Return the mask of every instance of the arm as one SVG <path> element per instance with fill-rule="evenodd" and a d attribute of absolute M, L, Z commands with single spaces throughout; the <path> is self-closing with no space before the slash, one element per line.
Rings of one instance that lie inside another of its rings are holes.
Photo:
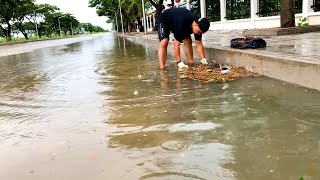
<path fill-rule="evenodd" d="M 200 58 L 200 59 L 204 59 L 205 57 L 204 48 L 202 42 L 203 41 L 195 40 L 196 44 L 196 46 L 197 52 Z"/>

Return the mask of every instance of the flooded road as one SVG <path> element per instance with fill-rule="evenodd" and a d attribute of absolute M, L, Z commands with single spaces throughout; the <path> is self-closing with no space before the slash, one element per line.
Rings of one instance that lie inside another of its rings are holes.
<path fill-rule="evenodd" d="M 40 49 L 22 54 L 0 57 L 0 179 L 11 180 L 32 180 L 75 179 L 79 180 L 132 179 L 243 179 L 248 180 L 267 179 L 320 179 L 320 93 L 264 77 L 242 79 L 229 83 L 217 83 L 201 84 L 196 81 L 180 79 L 172 55 L 168 59 L 168 67 L 166 71 L 158 71 L 157 48 L 137 45 L 109 34 L 106 34 L 72 44 Z"/>

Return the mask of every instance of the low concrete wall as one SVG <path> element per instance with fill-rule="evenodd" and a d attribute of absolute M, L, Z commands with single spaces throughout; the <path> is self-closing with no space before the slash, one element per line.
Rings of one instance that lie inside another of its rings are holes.
<path fill-rule="evenodd" d="M 214 60 L 217 62 L 224 63 L 234 66 L 243 66 L 250 71 L 258 73 L 272 78 L 306 87 L 308 88 L 320 90 L 320 63 L 298 60 L 291 57 L 282 57 L 276 54 L 271 55 L 263 54 L 266 51 L 259 51 L 262 53 L 257 53 L 256 51 L 232 49 L 227 47 L 206 47 L 205 51 L 207 59 Z M 148 39 L 144 39 L 140 37 L 131 37 L 127 39 L 135 43 L 141 44 L 143 45 L 147 44 L 150 46 L 158 47 L 159 43 L 157 40 Z M 173 43 L 170 43 L 168 49 L 168 53 L 173 53 Z"/>
<path fill-rule="evenodd" d="M 221 21 L 211 22 L 210 30 L 233 30 L 237 29 L 239 30 L 244 29 L 248 29 L 263 28 L 261 29 L 270 28 L 276 28 L 281 26 L 280 20 L 280 16 L 269 16 L 267 17 L 256 17 L 252 19 L 251 18 L 245 19 L 229 20 Z M 310 26 L 319 25 L 320 23 L 320 12 L 316 12 L 312 13 L 309 13 L 308 18 L 308 22 Z M 298 13 L 300 14 L 295 14 L 295 18 L 296 26 L 298 26 L 299 19 L 303 18 L 304 17 L 302 13 Z"/>
<path fill-rule="evenodd" d="M 243 66 L 250 71 L 256 72 L 263 75 L 284 81 L 295 84 L 314 89 L 320 90 L 320 64 L 310 62 L 306 61 L 301 61 L 289 58 L 280 57 L 273 55 L 258 55 L 253 53 L 249 53 L 245 51 L 237 50 L 233 50 L 209 48 L 208 51 L 209 55 L 209 59 L 215 59 L 216 61 L 229 64 L 233 66 Z"/>
<path fill-rule="evenodd" d="M 283 35 L 298 34 L 314 32 L 316 32 L 320 31 L 320 27 L 319 25 L 317 26 L 305 26 L 299 27 L 285 28 L 267 29 L 259 29 L 245 30 L 243 31 L 243 35 L 260 36 L 274 36 Z"/>

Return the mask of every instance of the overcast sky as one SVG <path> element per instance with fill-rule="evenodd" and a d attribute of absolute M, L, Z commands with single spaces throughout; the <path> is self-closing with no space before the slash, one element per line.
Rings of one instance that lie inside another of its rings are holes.
<path fill-rule="evenodd" d="M 99 17 L 96 13 L 96 12 L 95 8 L 89 8 L 88 6 L 89 0 L 36 0 L 37 5 L 38 4 L 43 4 L 45 3 L 58 6 L 59 7 L 61 12 L 73 14 L 79 21 L 85 23 L 85 22 L 89 22 L 93 24 L 93 25 L 97 25 L 102 27 L 105 29 L 110 29 L 111 25 L 106 23 L 107 18 L 105 17 Z"/>

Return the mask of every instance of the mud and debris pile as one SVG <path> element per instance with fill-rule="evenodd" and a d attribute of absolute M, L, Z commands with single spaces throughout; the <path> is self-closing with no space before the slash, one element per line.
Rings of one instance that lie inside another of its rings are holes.
<path fill-rule="evenodd" d="M 261 76 L 260 74 L 248 71 L 243 67 L 233 67 L 226 65 L 220 65 L 216 64 L 214 65 L 198 65 L 190 66 L 186 69 L 179 72 L 181 78 L 185 78 L 198 80 L 198 81 L 207 83 L 208 82 L 226 82 L 236 80 L 237 78 L 248 77 L 257 77 Z"/>

